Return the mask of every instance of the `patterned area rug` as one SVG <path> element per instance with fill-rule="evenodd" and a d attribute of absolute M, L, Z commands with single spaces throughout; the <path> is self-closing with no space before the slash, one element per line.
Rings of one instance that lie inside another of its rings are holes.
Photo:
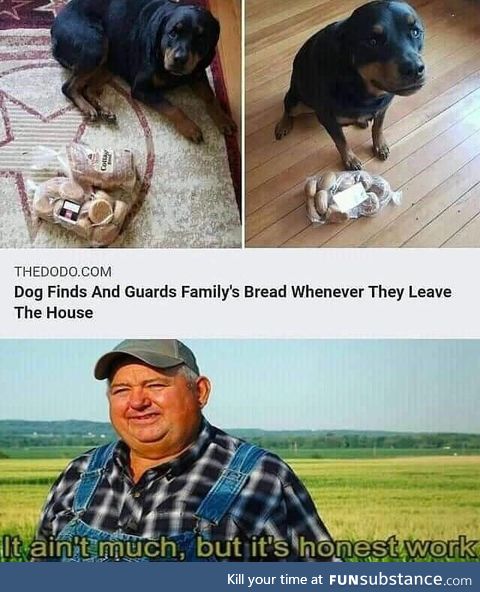
<path fill-rule="evenodd" d="M 51 58 L 49 29 L 55 15 L 65 4 L 66 0 L 0 0 L 0 247 L 86 247 L 85 243 L 63 229 L 36 219 L 32 213 L 32 196 L 27 188 L 32 152 L 39 145 L 59 149 L 74 138 L 94 146 L 103 147 L 129 148 L 134 151 L 141 180 L 138 199 L 139 205 L 122 236 L 113 246 L 141 248 L 241 247 L 241 225 L 237 200 L 240 194 L 240 163 L 236 138 L 226 139 L 218 131 L 206 113 L 200 100 L 187 89 L 176 90 L 168 96 L 202 128 L 205 143 L 199 146 L 191 144 L 177 133 L 173 126 L 153 110 L 132 100 L 128 88 L 117 79 L 105 89 L 103 100 L 117 115 L 118 127 L 84 123 L 81 114 L 62 96 L 61 87 L 66 72 Z M 226 93 L 220 64 L 217 56 L 209 74 L 217 95 L 226 108 Z"/>

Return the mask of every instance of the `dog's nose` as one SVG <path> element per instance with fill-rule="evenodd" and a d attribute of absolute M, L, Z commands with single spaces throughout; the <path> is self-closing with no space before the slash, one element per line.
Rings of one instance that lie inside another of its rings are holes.
<path fill-rule="evenodd" d="M 400 74 L 405 78 L 413 80 L 417 80 L 423 77 L 425 73 L 425 64 L 420 60 L 409 60 L 400 64 L 399 69 Z"/>
<path fill-rule="evenodd" d="M 188 54 L 180 53 L 176 53 L 174 56 L 174 64 L 177 66 L 183 66 L 187 63 L 188 59 Z"/>

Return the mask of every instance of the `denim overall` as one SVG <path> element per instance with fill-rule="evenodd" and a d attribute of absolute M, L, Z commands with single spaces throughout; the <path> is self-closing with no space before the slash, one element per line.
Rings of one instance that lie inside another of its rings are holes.
<path fill-rule="evenodd" d="M 195 513 L 197 523 L 194 531 L 169 536 L 164 539 L 174 542 L 178 550 L 184 553 L 182 559 L 186 561 L 216 561 L 216 558 L 196 558 L 196 536 L 207 539 L 208 527 L 219 523 L 234 503 L 259 458 L 265 454 L 265 450 L 249 443 L 242 443 L 236 451 L 225 469 L 206 495 Z M 97 448 L 92 454 L 87 470 L 83 473 L 73 501 L 74 518 L 59 532 L 57 540 L 75 541 L 74 537 L 84 537 L 89 540 L 88 551 L 89 558 L 82 558 L 79 546 L 74 546 L 73 557 L 62 556 L 59 561 L 85 561 L 89 562 L 110 561 L 176 561 L 177 557 L 164 557 L 152 559 L 145 557 L 136 558 L 123 557 L 115 558 L 98 556 L 97 542 L 102 541 L 140 542 L 147 540 L 140 537 L 117 532 L 111 533 L 94 528 L 82 521 L 82 516 L 86 510 L 101 480 L 107 464 L 112 457 L 117 442 L 113 443 Z"/>

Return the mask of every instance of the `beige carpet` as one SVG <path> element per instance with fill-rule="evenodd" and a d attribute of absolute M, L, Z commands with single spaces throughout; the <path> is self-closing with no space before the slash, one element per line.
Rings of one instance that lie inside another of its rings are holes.
<path fill-rule="evenodd" d="M 0 31 L 0 247 L 86 247 L 85 243 L 63 229 L 35 219 L 32 213 L 32 196 L 27 188 L 32 149 L 41 144 L 57 149 L 76 138 L 94 146 L 133 148 L 141 179 L 138 210 L 129 223 L 122 237 L 113 245 L 134 248 L 241 247 L 241 227 L 225 141 L 206 113 L 200 101 L 186 89 L 176 90 L 168 96 L 189 114 L 203 129 L 205 143 L 199 146 L 191 144 L 177 133 L 172 125 L 151 109 L 131 100 L 127 87 L 117 80 L 105 90 L 104 101 L 117 113 L 118 127 L 85 124 L 77 110 L 62 96 L 61 87 L 65 72 L 50 56 L 49 30 L 12 29 Z"/>

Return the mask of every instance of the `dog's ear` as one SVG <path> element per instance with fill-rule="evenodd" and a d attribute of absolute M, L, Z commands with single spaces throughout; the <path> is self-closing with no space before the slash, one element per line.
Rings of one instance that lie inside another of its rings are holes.
<path fill-rule="evenodd" d="M 163 38 L 166 32 L 167 24 L 175 7 L 173 5 L 177 3 L 170 0 L 172 6 L 168 3 L 161 8 L 154 14 L 150 20 L 148 29 L 145 33 L 147 37 L 147 43 L 148 45 L 146 54 L 153 63 L 159 62 L 157 60 L 163 61 L 162 44 Z"/>
<path fill-rule="evenodd" d="M 348 61 L 348 65 L 355 66 L 355 60 L 354 49 L 348 26 L 348 19 L 335 23 L 335 43 L 338 56 L 342 56 Z"/>
<path fill-rule="evenodd" d="M 211 22 L 209 25 L 209 41 L 208 39 L 209 46 L 209 50 L 204 58 L 201 60 L 200 65 L 201 68 L 206 69 L 210 65 L 213 60 L 215 56 L 216 48 L 219 40 L 220 34 L 220 25 L 218 20 L 214 16 L 210 14 Z"/>

